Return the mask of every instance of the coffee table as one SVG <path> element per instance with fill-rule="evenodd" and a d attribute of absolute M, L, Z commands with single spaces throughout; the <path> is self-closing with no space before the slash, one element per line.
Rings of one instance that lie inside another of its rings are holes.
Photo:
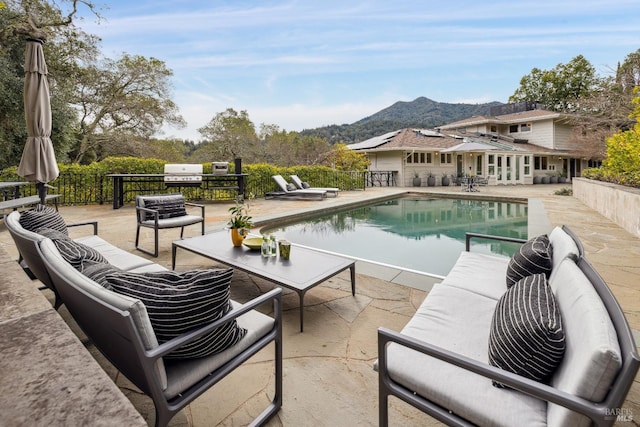
<path fill-rule="evenodd" d="M 234 248 L 228 231 L 222 231 L 176 241 L 172 245 L 172 269 L 175 269 L 177 248 L 180 248 L 259 277 L 294 291 L 298 294 L 300 303 L 300 331 L 303 332 L 303 304 L 304 296 L 307 291 L 346 269 L 350 269 L 352 294 L 355 295 L 355 260 L 306 248 L 297 246 L 292 247 L 290 260 L 283 260 L 279 257 L 262 257 L 260 251 L 251 250 L 243 246 Z"/>

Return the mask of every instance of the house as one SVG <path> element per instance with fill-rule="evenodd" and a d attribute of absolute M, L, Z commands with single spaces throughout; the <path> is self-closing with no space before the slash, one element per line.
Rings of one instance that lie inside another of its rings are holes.
<path fill-rule="evenodd" d="M 486 178 L 488 185 L 513 184 L 533 184 L 580 176 L 582 169 L 597 165 L 585 157 L 582 150 L 571 141 L 572 127 L 568 115 L 541 109 L 538 103 L 507 104 L 492 108 L 490 115 L 472 117 L 442 126 L 435 130 L 415 129 L 405 129 L 392 132 L 350 145 L 349 148 L 366 154 L 371 162 L 370 172 L 385 172 L 393 174 L 396 185 L 411 186 L 416 175 L 423 179 L 421 185 L 426 185 L 427 177 L 434 176 L 439 186 L 443 177 L 481 176 Z"/>

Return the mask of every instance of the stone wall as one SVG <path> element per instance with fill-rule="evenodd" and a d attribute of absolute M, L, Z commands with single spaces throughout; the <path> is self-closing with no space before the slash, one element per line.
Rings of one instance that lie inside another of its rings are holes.
<path fill-rule="evenodd" d="M 575 178 L 572 180 L 573 186 L 573 196 L 589 207 L 595 210 L 621 227 L 635 235 L 640 237 L 640 189 L 622 186 L 610 183 L 580 178 Z"/>

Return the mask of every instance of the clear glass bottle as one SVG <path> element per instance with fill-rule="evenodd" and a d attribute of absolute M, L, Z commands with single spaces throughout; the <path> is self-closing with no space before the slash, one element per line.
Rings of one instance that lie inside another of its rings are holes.
<path fill-rule="evenodd" d="M 263 235 L 262 237 L 261 250 L 261 256 L 266 257 L 270 256 L 270 250 L 269 241 L 266 235 Z"/>
<path fill-rule="evenodd" d="M 270 255 L 270 256 L 274 257 L 277 256 L 277 245 L 276 238 L 274 235 L 270 235 L 269 249 Z"/>

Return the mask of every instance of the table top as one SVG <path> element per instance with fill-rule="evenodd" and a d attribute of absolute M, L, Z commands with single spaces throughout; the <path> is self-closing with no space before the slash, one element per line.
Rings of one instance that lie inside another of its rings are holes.
<path fill-rule="evenodd" d="M 30 182 L 24 181 L 0 181 L 0 189 L 6 188 L 13 187 L 21 186 L 30 184 Z"/>
<path fill-rule="evenodd" d="M 292 245 L 289 260 L 284 260 L 279 257 L 262 257 L 260 250 L 251 250 L 245 246 L 233 247 L 229 231 L 221 231 L 173 242 L 174 249 L 179 247 L 271 281 L 279 283 L 286 287 L 302 291 L 310 288 L 324 281 L 339 272 L 351 267 L 355 264 L 354 260 L 301 247 Z"/>

